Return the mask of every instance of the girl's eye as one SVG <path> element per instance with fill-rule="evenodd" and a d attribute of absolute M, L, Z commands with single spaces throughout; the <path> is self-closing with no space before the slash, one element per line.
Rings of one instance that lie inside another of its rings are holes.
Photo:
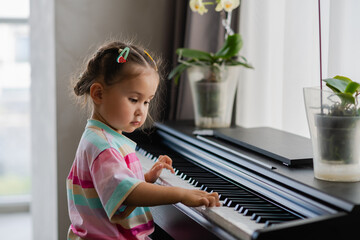
<path fill-rule="evenodd" d="M 144 104 L 146 105 L 150 104 L 150 101 L 145 101 Z"/>
<path fill-rule="evenodd" d="M 133 98 L 129 98 L 130 102 L 135 103 L 139 100 Z"/>

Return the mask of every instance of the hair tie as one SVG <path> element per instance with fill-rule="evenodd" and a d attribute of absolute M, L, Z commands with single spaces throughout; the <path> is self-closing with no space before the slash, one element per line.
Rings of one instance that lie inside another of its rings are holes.
<path fill-rule="evenodd" d="M 119 56 L 117 58 L 117 62 L 120 63 L 125 63 L 128 56 L 130 50 L 129 47 L 125 47 L 124 49 L 119 49 Z M 123 55 L 125 52 L 125 56 L 123 58 Z"/>
<path fill-rule="evenodd" d="M 155 61 L 154 60 L 146 50 L 144 50 L 144 53 L 151 59 L 154 64 L 156 72 L 157 71 L 158 71 L 157 65 Z"/>

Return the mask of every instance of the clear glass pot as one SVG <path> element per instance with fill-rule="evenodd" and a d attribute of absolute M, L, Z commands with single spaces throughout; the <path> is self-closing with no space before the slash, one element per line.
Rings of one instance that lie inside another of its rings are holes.
<path fill-rule="evenodd" d="M 331 90 L 322 90 L 315 88 L 304 88 L 304 99 L 314 155 L 313 163 L 314 165 L 314 174 L 316 178 L 329 181 L 351 182 L 356 181 L 360 181 L 360 116 L 338 116 L 338 114 L 334 114 L 334 107 L 339 106 L 341 100 L 338 95 L 334 94 Z"/>
<path fill-rule="evenodd" d="M 240 66 L 224 66 L 220 68 L 216 68 L 207 66 L 194 66 L 187 69 L 188 78 L 190 85 L 194 105 L 195 125 L 202 128 L 213 128 L 230 127 L 231 122 L 234 100 L 239 74 Z"/>

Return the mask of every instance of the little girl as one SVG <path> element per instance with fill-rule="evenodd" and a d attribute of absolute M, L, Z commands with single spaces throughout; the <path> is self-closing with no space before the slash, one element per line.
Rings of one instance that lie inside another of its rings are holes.
<path fill-rule="evenodd" d="M 76 95 L 89 100 L 92 107 L 92 115 L 88 121 L 77 150 L 74 162 L 67 179 L 68 206 L 71 223 L 68 234 L 68 239 L 147 239 L 149 234 L 154 231 L 154 224 L 148 206 L 172 204 L 179 202 L 191 207 L 202 206 L 211 207 L 220 205 L 217 193 L 209 193 L 198 190 L 189 190 L 177 187 L 163 186 L 153 184 L 159 176 L 163 168 L 169 169 L 173 173 L 172 160 L 167 156 L 160 156 L 149 172 L 143 174 L 141 165 L 135 153 L 135 143 L 124 136 L 123 132 L 129 133 L 142 126 L 148 114 L 149 106 L 156 93 L 160 80 L 157 65 L 148 52 L 136 46 L 119 42 L 112 42 L 101 47 L 89 61 L 85 70 L 79 78 L 74 89 Z"/>

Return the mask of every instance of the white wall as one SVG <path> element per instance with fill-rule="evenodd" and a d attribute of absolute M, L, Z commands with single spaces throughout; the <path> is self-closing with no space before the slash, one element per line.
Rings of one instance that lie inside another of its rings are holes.
<path fill-rule="evenodd" d="M 31 1 L 31 43 L 32 85 L 31 89 L 32 125 L 32 133 L 33 197 L 31 209 L 33 217 L 34 231 L 33 239 L 65 239 L 67 230 L 70 222 L 68 217 L 65 181 L 74 157 L 77 145 L 85 125 L 87 116 L 81 113 L 70 97 L 70 78 L 82 63 L 84 58 L 100 44 L 109 38 L 124 37 L 132 37 L 167 59 L 171 51 L 172 41 L 173 10 L 174 5 L 173 1 L 158 0 L 155 5 L 153 1 L 141 0 L 136 1 L 128 0 L 119 1 L 115 0 L 80 0 L 76 1 L 66 0 Z"/>

